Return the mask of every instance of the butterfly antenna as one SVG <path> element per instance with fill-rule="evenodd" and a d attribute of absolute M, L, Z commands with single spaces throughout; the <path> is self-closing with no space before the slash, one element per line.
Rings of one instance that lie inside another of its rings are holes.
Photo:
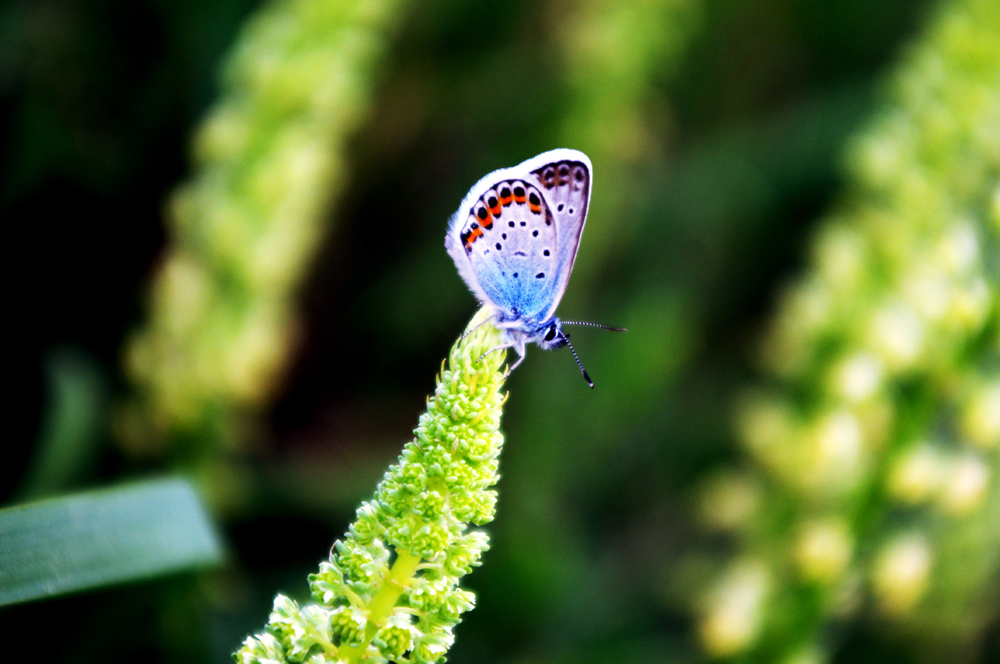
<path fill-rule="evenodd" d="M 561 322 L 562 325 L 580 325 L 587 326 L 596 327 L 615 332 L 626 332 L 627 330 L 623 328 L 614 327 L 596 323 L 588 322 L 562 321 Z"/>
<path fill-rule="evenodd" d="M 563 334 L 561 338 L 565 341 L 578 365 L 584 378 L 588 383 L 591 389 L 594 389 L 594 384 L 582 364 L 572 345 L 570 343 L 567 335 Z"/>

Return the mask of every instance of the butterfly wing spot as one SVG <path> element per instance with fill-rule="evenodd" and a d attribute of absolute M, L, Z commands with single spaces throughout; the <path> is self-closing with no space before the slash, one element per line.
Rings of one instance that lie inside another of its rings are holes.
<path fill-rule="evenodd" d="M 544 273 L 539 273 L 535 275 L 537 279 L 541 279 L 545 277 Z"/>
<path fill-rule="evenodd" d="M 491 230 L 494 220 L 492 216 L 484 206 L 480 206 L 475 212 L 472 218 L 477 219 L 483 228 L 487 230 Z"/>
<path fill-rule="evenodd" d="M 513 194 L 511 190 L 510 186 L 506 185 L 500 188 L 499 194 L 500 202 L 503 207 L 509 206 L 513 200 Z"/>
<path fill-rule="evenodd" d="M 541 205 L 541 200 L 537 193 L 532 191 L 528 197 L 529 208 L 533 214 L 541 214 L 542 210 Z"/>
<path fill-rule="evenodd" d="M 544 251 L 543 249 L 543 255 L 547 257 L 550 256 L 550 251 L 549 249 L 545 249 Z"/>
<path fill-rule="evenodd" d="M 534 172 L 540 183 L 547 189 L 565 186 L 571 186 L 572 190 L 577 191 L 583 188 L 588 179 L 587 169 L 582 163 L 565 161 L 558 164 L 550 164 Z"/>
<path fill-rule="evenodd" d="M 471 251 L 472 244 L 484 233 L 478 224 L 473 223 L 469 230 L 461 234 L 460 238 L 465 245 L 467 251 Z"/>
<path fill-rule="evenodd" d="M 541 214 L 544 204 L 538 191 L 528 183 L 517 179 L 509 179 L 500 182 L 488 189 L 468 208 L 468 216 L 457 236 L 466 252 L 470 257 L 477 240 L 493 229 L 494 225 L 504 213 L 505 208 L 510 211 L 507 216 L 507 228 L 516 229 L 519 219 L 521 228 L 528 226 L 521 213 L 514 214 L 521 206 L 527 203 L 535 214 Z M 502 239 L 509 240 L 508 236 L 504 234 Z M 483 256 L 487 247 L 482 247 Z M 514 215 L 514 219 L 510 219 L 510 213 Z"/>

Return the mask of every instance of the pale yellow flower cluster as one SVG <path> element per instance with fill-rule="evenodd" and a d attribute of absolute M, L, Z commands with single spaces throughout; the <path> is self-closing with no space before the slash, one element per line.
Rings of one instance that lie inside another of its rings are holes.
<path fill-rule="evenodd" d="M 297 662 L 345 664 L 403 662 L 427 664 L 444 661 L 455 637 L 453 629 L 475 605 L 475 594 L 459 586 L 464 576 L 480 564 L 482 554 L 490 547 L 487 533 L 473 528 L 494 520 L 503 436 L 499 431 L 502 414 L 505 352 L 493 352 L 501 342 L 500 332 L 486 323 L 490 311 L 482 308 L 452 349 L 410 443 L 405 445 L 398 463 L 389 468 L 371 500 L 362 504 L 348 533 L 332 547 L 330 558 L 309 581 L 315 603 L 300 605 L 279 593 L 265 631 L 247 638 L 233 658 L 241 664 L 277 664 Z"/>
<path fill-rule="evenodd" d="M 196 176 L 178 190 L 168 204 L 168 246 L 150 292 L 148 322 L 129 340 L 124 360 L 139 397 L 118 418 L 122 440 L 136 452 L 149 453 L 193 431 L 212 440 L 236 442 L 234 413 L 261 403 L 274 392 L 298 332 L 295 298 L 325 231 L 324 213 L 344 185 L 345 142 L 363 121 L 371 102 L 374 69 L 378 66 L 403 3 L 392 0 L 291 0 L 269 3 L 248 21 L 225 66 L 220 97 L 195 137 Z"/>
<path fill-rule="evenodd" d="M 740 437 L 759 470 L 713 481 L 702 502 L 706 523 L 737 535 L 737 558 L 704 597 L 700 634 L 706 650 L 717 657 L 753 652 L 760 643 L 789 661 L 825 661 L 831 644 L 819 636 L 833 619 L 847 619 L 870 604 L 883 617 L 910 628 L 913 636 L 946 648 L 972 636 L 997 600 L 985 585 L 1000 569 L 1000 390 L 1000 4 L 986 0 L 947 2 L 894 78 L 885 112 L 858 138 L 851 151 L 852 189 L 837 213 L 822 223 L 806 273 L 783 296 L 762 360 L 769 385 L 751 391 L 738 416 Z"/>

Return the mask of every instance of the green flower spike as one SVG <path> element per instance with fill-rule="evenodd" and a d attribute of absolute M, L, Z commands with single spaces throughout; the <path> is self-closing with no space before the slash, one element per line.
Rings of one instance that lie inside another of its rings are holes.
<path fill-rule="evenodd" d="M 388 469 L 372 500 L 361 505 L 345 539 L 334 544 L 329 560 L 308 578 L 315 603 L 302 607 L 283 595 L 278 595 L 265 632 L 248 638 L 233 658 L 241 664 L 389 662 L 431 663 L 443 661 L 454 639 L 452 631 L 464 612 L 474 608 L 475 595 L 458 587 L 461 577 L 480 564 L 480 556 L 490 547 L 487 534 L 469 530 L 469 526 L 489 523 L 494 517 L 499 456 L 504 440 L 499 428 L 504 397 L 499 393 L 506 376 L 501 372 L 505 352 L 486 353 L 500 345 L 499 331 L 484 322 L 488 313 L 482 309 L 450 352 L 447 368 L 443 366 L 435 391 L 415 431 L 415 439 L 406 445 L 397 464 Z"/>

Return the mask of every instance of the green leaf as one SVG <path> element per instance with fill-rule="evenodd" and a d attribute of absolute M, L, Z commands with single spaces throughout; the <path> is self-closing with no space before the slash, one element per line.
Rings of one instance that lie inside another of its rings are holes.
<path fill-rule="evenodd" d="M 50 397 L 31 464 L 17 495 L 20 500 L 31 500 L 59 493 L 81 478 L 95 463 L 107 424 L 108 396 L 107 381 L 102 368 L 95 359 L 80 349 L 72 347 L 60 347 L 48 353 L 44 364 Z"/>
<path fill-rule="evenodd" d="M 222 547 L 209 516 L 188 481 L 174 478 L 157 480 L 47 500 L 0 510 L 0 606 L 217 564 L 223 559 Z"/>

